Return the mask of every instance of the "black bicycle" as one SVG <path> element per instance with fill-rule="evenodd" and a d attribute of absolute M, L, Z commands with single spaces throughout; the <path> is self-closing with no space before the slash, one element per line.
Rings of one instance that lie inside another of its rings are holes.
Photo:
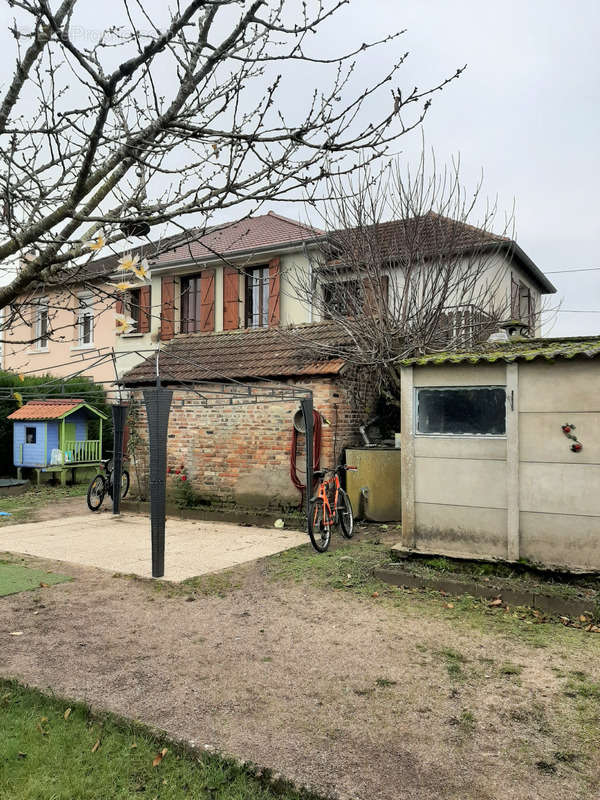
<path fill-rule="evenodd" d="M 107 474 L 97 474 L 92 480 L 88 488 L 87 495 L 87 503 L 90 510 L 95 511 L 99 510 L 107 493 L 112 500 L 113 496 L 113 459 L 101 459 L 101 467 Z M 123 468 L 121 479 L 121 499 L 125 498 L 128 492 L 130 483 L 130 479 L 128 471 Z"/>

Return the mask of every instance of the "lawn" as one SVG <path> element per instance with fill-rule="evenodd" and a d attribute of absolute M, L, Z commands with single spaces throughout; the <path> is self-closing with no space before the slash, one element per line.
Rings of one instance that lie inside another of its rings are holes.
<path fill-rule="evenodd" d="M 143 726 L 109 715 L 96 715 L 85 705 L 50 697 L 11 681 L 0 681 L 0 783 L 3 800 L 114 800 L 137 797 L 173 800 L 194 798 L 212 800 L 317 800 L 315 795 L 296 791 L 288 784 L 272 782 L 269 777 L 212 753 L 197 754 L 158 735 Z"/>
<path fill-rule="evenodd" d="M 5 525 L 29 522 L 46 508 L 51 508 L 57 504 L 70 498 L 85 497 L 87 490 L 87 484 L 78 484 L 71 486 L 57 486 L 45 485 L 38 487 L 32 487 L 23 495 L 0 497 L 0 511 L 7 512 L 11 516 L 0 516 L 0 526 Z"/>
<path fill-rule="evenodd" d="M 53 585 L 71 580 L 69 577 L 8 562 L 0 561 L 0 597 L 20 592 Z"/>

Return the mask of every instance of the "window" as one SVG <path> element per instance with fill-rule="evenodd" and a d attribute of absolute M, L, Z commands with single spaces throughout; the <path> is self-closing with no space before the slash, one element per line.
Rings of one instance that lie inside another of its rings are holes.
<path fill-rule="evenodd" d="M 35 347 L 39 350 L 45 350 L 48 346 L 48 303 L 47 299 L 39 300 L 35 313 Z"/>
<path fill-rule="evenodd" d="M 92 295 L 83 295 L 78 298 L 79 304 L 78 317 L 77 322 L 78 334 L 77 338 L 78 346 L 93 345 L 94 320 L 93 299 Z"/>
<path fill-rule="evenodd" d="M 186 277 L 181 279 L 181 333 L 191 333 L 200 331 L 201 307 L 201 274 Z"/>
<path fill-rule="evenodd" d="M 445 387 L 441 388 L 421 388 L 416 390 L 416 430 L 417 434 L 474 435 L 503 436 L 506 432 L 506 392 L 504 387 Z"/>
<path fill-rule="evenodd" d="M 354 316 L 362 310 L 364 302 L 364 297 L 363 284 L 358 280 L 347 280 L 328 283 L 323 286 L 323 300 L 325 312 L 324 315 L 326 319 L 330 319 L 335 316 Z"/>
<path fill-rule="evenodd" d="M 245 323 L 247 328 L 268 327 L 269 293 L 269 267 L 265 266 L 246 270 L 245 275 Z"/>
<path fill-rule="evenodd" d="M 124 309 L 125 315 L 134 321 L 130 333 L 139 333 L 140 323 L 141 291 L 138 287 L 127 291 L 125 297 Z"/>
<path fill-rule="evenodd" d="M 36 444 L 36 435 L 37 431 L 35 427 L 26 427 L 25 432 L 25 444 Z"/>

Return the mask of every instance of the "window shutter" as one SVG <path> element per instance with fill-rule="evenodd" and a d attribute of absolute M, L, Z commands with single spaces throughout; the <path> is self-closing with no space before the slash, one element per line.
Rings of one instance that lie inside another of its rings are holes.
<path fill-rule="evenodd" d="M 281 276 L 280 261 L 280 257 L 275 257 L 269 263 L 269 295 L 268 318 L 268 327 L 276 327 L 280 325 L 280 316 Z"/>
<path fill-rule="evenodd" d="M 367 313 L 375 315 L 383 315 L 387 309 L 388 305 L 389 285 L 389 275 L 381 275 L 373 281 L 368 278 L 364 279 L 363 284 L 364 304 L 364 308 Z"/>
<path fill-rule="evenodd" d="M 214 270 L 206 270 L 201 273 L 200 284 L 200 331 L 205 332 L 213 332 L 215 328 L 215 274 Z"/>
<path fill-rule="evenodd" d="M 118 299 L 115 304 L 115 313 L 118 314 L 123 314 L 124 310 L 124 306 L 123 301 L 124 300 Z M 118 332 L 117 335 L 120 335 L 120 332 Z"/>
<path fill-rule="evenodd" d="M 516 281 L 513 273 L 511 273 L 511 309 L 510 313 L 512 319 L 520 319 L 520 286 L 518 281 Z"/>
<path fill-rule="evenodd" d="M 141 333 L 148 333 L 150 330 L 151 298 L 151 287 L 149 284 L 141 287 L 140 290 L 140 296 L 139 324 L 138 331 Z"/>
<path fill-rule="evenodd" d="M 529 332 L 531 336 L 535 336 L 536 332 L 536 299 L 531 289 L 529 289 L 528 304 L 529 317 L 528 322 L 529 328 Z"/>
<path fill-rule="evenodd" d="M 239 328 L 239 274 L 237 269 L 228 266 L 224 268 L 223 277 L 223 326 L 224 330 L 231 330 Z"/>
<path fill-rule="evenodd" d="M 172 276 L 164 276 L 161 282 L 161 323 L 160 336 L 161 340 L 169 340 L 174 336 L 175 324 L 174 306 L 175 280 Z"/>

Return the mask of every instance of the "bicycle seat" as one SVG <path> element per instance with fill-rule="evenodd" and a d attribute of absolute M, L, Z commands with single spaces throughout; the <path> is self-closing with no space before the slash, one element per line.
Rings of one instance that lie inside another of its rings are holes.
<path fill-rule="evenodd" d="M 313 472 L 313 478 L 323 478 L 325 475 L 325 470 L 319 470 Z"/>

